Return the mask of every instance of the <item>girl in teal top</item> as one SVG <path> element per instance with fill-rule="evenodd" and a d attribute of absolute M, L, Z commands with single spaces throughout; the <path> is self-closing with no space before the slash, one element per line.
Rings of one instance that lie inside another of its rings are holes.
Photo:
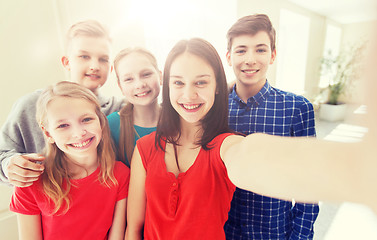
<path fill-rule="evenodd" d="M 136 140 L 156 130 L 158 120 L 160 111 L 160 107 L 157 100 L 160 90 L 162 72 L 158 68 L 156 59 L 150 52 L 142 48 L 126 48 L 117 55 L 114 61 L 114 67 L 117 78 L 118 86 L 127 100 L 126 105 L 118 112 L 114 112 L 108 116 L 109 125 L 114 143 L 117 149 L 117 154 L 118 160 L 123 161 L 129 168 Z"/>

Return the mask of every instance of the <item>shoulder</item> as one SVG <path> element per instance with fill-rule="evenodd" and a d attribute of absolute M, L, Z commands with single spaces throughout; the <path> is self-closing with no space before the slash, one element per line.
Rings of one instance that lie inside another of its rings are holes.
<path fill-rule="evenodd" d="M 155 131 L 151 133 L 140 138 L 137 142 L 138 146 L 141 145 L 143 146 L 149 144 L 153 144 L 154 147 L 155 135 L 156 137 L 156 133 Z"/>
<path fill-rule="evenodd" d="M 114 167 L 114 174 L 116 178 L 120 178 L 118 177 L 123 176 L 129 175 L 130 169 L 123 163 L 119 161 L 116 161 Z"/>
<path fill-rule="evenodd" d="M 209 142 L 208 146 L 216 151 L 220 151 L 220 149 L 225 139 L 226 139 L 230 136 L 234 136 L 236 134 L 232 133 L 224 133 L 217 135 L 213 140 Z"/>
<path fill-rule="evenodd" d="M 280 90 L 282 89 L 272 88 L 275 95 L 277 97 L 281 98 L 283 101 L 292 103 L 294 107 L 301 108 L 313 108 L 312 104 L 308 99 L 301 95 L 296 94 L 291 92 Z"/>
<path fill-rule="evenodd" d="M 28 112 L 26 113 L 33 112 L 34 112 L 36 108 L 36 104 L 40 95 L 41 95 L 42 91 L 43 90 L 38 90 L 23 96 L 16 101 L 13 106 L 12 111 L 13 112 L 23 113 Z"/>
<path fill-rule="evenodd" d="M 99 93 L 97 97 L 102 110 L 106 116 L 116 111 L 119 111 L 122 107 L 124 104 L 124 99 L 113 96 L 108 97 L 100 93 Z"/>
<path fill-rule="evenodd" d="M 120 116 L 118 111 L 116 112 L 114 112 L 107 116 L 107 117 L 109 124 L 110 125 L 115 124 L 119 124 L 120 122 Z"/>

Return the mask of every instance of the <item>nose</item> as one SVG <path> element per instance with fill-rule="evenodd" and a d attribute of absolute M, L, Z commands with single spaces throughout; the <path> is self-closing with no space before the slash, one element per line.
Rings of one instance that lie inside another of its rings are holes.
<path fill-rule="evenodd" d="M 93 70 L 98 70 L 99 68 L 99 63 L 97 59 L 93 58 L 92 60 L 91 58 L 90 65 L 90 69 Z"/>
<path fill-rule="evenodd" d="M 86 135 L 87 132 L 85 128 L 84 127 L 84 126 L 79 125 L 74 127 L 73 128 L 73 136 L 77 138 L 81 138 Z"/>
<path fill-rule="evenodd" d="M 195 99 L 197 96 L 197 92 L 195 87 L 193 86 L 187 85 L 186 87 L 185 85 L 184 93 L 184 97 L 187 99 Z"/>
<path fill-rule="evenodd" d="M 253 52 L 249 51 L 246 55 L 245 62 L 246 64 L 251 65 L 251 64 L 255 64 L 256 62 L 255 54 Z"/>
<path fill-rule="evenodd" d="M 145 81 L 142 79 L 138 77 L 134 80 L 136 80 L 136 82 L 135 86 L 137 89 L 144 88 L 146 85 Z"/>

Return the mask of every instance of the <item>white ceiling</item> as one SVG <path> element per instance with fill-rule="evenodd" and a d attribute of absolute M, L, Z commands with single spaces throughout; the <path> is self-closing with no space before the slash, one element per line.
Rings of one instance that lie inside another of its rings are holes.
<path fill-rule="evenodd" d="M 288 0 L 304 8 L 308 9 L 321 15 L 323 15 L 339 23 L 344 24 L 348 24 L 352 23 L 368 21 L 377 20 L 377 0 Z"/>

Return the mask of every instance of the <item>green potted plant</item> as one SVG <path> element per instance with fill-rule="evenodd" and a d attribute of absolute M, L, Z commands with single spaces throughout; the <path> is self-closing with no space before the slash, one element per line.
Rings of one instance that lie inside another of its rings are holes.
<path fill-rule="evenodd" d="M 343 120 L 346 114 L 347 105 L 341 99 L 342 96 L 346 96 L 352 88 L 359 77 L 362 65 L 362 59 L 364 54 L 365 44 L 362 44 L 353 46 L 348 49 L 341 51 L 339 55 L 335 56 L 329 51 L 321 60 L 321 76 L 328 79 L 329 83 L 327 87 L 321 90 L 321 97 L 326 96 L 325 97 L 320 106 L 319 113 L 320 119 L 331 121 L 338 121 Z"/>

